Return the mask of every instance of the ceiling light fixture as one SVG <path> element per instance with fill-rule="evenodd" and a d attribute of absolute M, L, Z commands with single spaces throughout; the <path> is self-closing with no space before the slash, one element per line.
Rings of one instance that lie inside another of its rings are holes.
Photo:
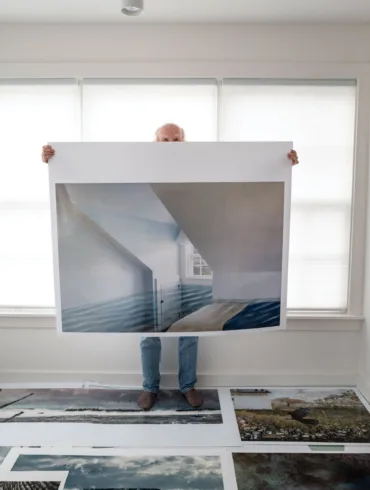
<path fill-rule="evenodd" d="M 131 16 L 136 16 L 140 14 L 143 11 L 144 7 L 144 0 L 122 0 L 122 3 L 121 12 L 126 15 Z"/>

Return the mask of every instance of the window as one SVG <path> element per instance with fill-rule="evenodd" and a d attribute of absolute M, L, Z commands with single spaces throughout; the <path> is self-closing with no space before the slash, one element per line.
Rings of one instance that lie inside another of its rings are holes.
<path fill-rule="evenodd" d="M 167 122 L 175 122 L 184 128 L 186 139 L 190 141 L 217 141 L 217 86 L 215 80 L 182 80 L 86 80 L 83 86 L 83 140 L 88 141 L 153 141 L 155 129 Z"/>
<path fill-rule="evenodd" d="M 293 176 L 288 306 L 293 309 L 346 310 L 349 268 L 356 91 L 355 83 L 343 81 L 324 82 L 306 81 L 224 80 L 221 86 L 214 80 L 96 80 L 89 79 L 78 82 L 74 80 L 0 80 L 0 223 L 2 239 L 0 243 L 0 307 L 53 306 L 54 301 L 47 174 L 47 166 L 40 162 L 40 147 L 48 141 L 153 141 L 155 129 L 166 122 L 175 122 L 183 126 L 188 141 L 249 141 L 293 140 L 302 164 L 294 169 Z M 186 274 L 194 278 L 210 280 L 212 272 L 196 249 L 190 248 L 187 253 Z"/>
<path fill-rule="evenodd" d="M 288 293 L 288 308 L 303 310 L 307 309 L 345 310 L 347 306 L 350 242 L 352 183 L 355 127 L 356 87 L 352 82 L 279 81 L 244 80 L 226 80 L 222 86 L 220 116 L 220 139 L 230 141 L 293 141 L 302 163 L 293 170 Z"/>
<path fill-rule="evenodd" d="M 202 257 L 198 250 L 197 251 L 191 243 L 186 249 L 187 255 L 187 274 L 186 274 L 188 278 L 211 279 L 212 277 L 212 272 L 210 267 Z"/>
<path fill-rule="evenodd" d="M 47 166 L 42 164 L 40 156 L 42 145 L 50 141 L 74 141 L 79 138 L 78 103 L 77 83 L 73 80 L 58 80 L 51 82 L 37 80 L 11 81 L 0 81 L 0 166 L 1 170 L 0 187 L 0 227 L 1 231 L 0 250 L 0 306 L 11 307 L 19 306 L 30 307 L 43 306 L 50 307 L 54 306 L 54 293 L 50 223 L 48 176 Z"/>

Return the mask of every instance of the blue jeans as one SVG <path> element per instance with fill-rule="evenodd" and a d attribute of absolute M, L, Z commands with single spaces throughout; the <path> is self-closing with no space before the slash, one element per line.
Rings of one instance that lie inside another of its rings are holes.
<path fill-rule="evenodd" d="M 160 380 L 160 375 L 161 339 L 158 337 L 143 337 L 140 345 L 143 376 L 143 390 L 155 393 L 159 392 Z M 193 389 L 197 381 L 196 373 L 198 346 L 198 337 L 179 337 L 179 384 L 181 392 L 185 393 Z"/>

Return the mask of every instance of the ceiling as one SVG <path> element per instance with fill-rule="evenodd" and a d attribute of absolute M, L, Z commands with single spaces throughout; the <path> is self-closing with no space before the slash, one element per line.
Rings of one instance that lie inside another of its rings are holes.
<path fill-rule="evenodd" d="M 108 22 L 117 23 L 168 23 L 173 22 L 180 23 L 199 22 L 197 23 L 243 22 L 370 22 L 370 0 L 145 0 L 145 13 L 138 17 L 127 17 L 120 13 L 121 0 L 0 0 L 0 23 L 9 22 L 39 22 L 43 23 L 68 22 L 104 23 Z"/>

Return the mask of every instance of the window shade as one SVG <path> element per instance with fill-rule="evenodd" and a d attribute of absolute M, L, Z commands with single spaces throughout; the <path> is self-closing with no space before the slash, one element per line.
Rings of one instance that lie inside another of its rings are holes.
<path fill-rule="evenodd" d="M 217 126 L 217 88 L 215 80 L 85 80 L 83 87 L 83 137 L 85 141 L 153 141 L 155 130 L 166 123 L 176 123 L 184 129 L 187 141 L 215 141 Z"/>
<path fill-rule="evenodd" d="M 51 246 L 48 177 L 47 166 L 41 162 L 41 147 L 49 141 L 76 141 L 79 137 L 78 107 L 79 109 L 77 85 L 73 80 L 56 80 L 52 82 L 36 80 L 9 80 L 0 82 L 0 132 L 1 136 L 0 153 L 0 227 L 1 231 L 0 250 L 0 306 L 12 307 L 17 306 L 31 307 L 40 306 L 52 306 L 54 302 L 54 289 L 52 267 L 52 250 Z"/>
<path fill-rule="evenodd" d="M 350 230 L 356 99 L 356 87 L 354 82 L 348 81 L 317 82 L 298 81 L 225 80 L 221 90 L 220 123 L 220 139 L 226 141 L 293 141 L 302 164 L 293 169 L 291 227 L 288 290 L 288 307 L 294 309 L 322 309 L 345 310 L 347 305 L 350 241 Z"/>

